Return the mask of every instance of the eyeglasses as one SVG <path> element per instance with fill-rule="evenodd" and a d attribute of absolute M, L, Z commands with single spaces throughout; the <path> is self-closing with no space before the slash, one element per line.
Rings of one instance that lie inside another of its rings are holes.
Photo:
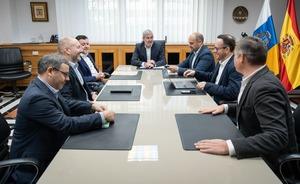
<path fill-rule="evenodd" d="M 52 68 L 57 71 L 58 71 L 64 75 L 64 77 L 67 77 L 65 78 L 69 77 L 69 72 L 64 72 L 56 68 Z"/>
<path fill-rule="evenodd" d="M 225 49 L 227 47 L 223 46 L 225 47 L 221 47 L 217 48 L 219 47 L 214 47 L 214 50 L 218 51 L 222 49 Z"/>

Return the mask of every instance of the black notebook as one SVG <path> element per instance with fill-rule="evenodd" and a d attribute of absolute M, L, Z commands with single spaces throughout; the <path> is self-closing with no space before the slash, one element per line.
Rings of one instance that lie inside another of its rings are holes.
<path fill-rule="evenodd" d="M 94 130 L 89 132 L 83 133 L 70 136 L 68 140 L 64 144 L 62 147 L 64 149 L 73 149 L 96 150 L 130 150 L 132 147 L 139 118 L 139 114 L 116 114 L 114 124 L 109 127 L 110 128 Z"/>
<path fill-rule="evenodd" d="M 240 132 L 226 115 L 218 115 L 214 116 L 210 114 L 175 114 L 175 116 L 182 144 L 184 150 L 196 150 L 193 144 L 200 140 L 209 139 L 223 139 L 225 140 L 233 138 L 243 137 Z"/>
<path fill-rule="evenodd" d="M 141 80 L 142 72 L 143 71 L 138 71 L 136 75 L 110 75 L 112 76 L 108 79 L 111 80 Z"/>
<path fill-rule="evenodd" d="M 106 85 L 97 98 L 97 101 L 138 101 L 140 100 L 141 90 L 141 85 Z"/>
<path fill-rule="evenodd" d="M 171 84 L 170 80 L 166 80 L 164 81 L 163 82 L 163 83 L 166 95 L 169 96 L 182 96 L 199 95 L 204 95 L 206 94 L 205 91 L 199 89 L 191 88 L 182 88 L 176 89 L 172 83 Z"/>

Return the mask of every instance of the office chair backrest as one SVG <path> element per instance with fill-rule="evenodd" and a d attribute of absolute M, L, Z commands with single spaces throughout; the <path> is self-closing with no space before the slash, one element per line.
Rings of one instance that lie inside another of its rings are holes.
<path fill-rule="evenodd" d="M 21 52 L 19 48 L 0 48 L 0 74 L 3 75 L 7 75 L 16 74 L 24 71 L 23 64 L 23 62 Z"/>
<path fill-rule="evenodd" d="M 159 43 L 163 48 L 165 52 L 165 50 L 166 40 L 153 40 L 157 43 Z"/>
<path fill-rule="evenodd" d="M 7 122 L 1 112 L 0 114 L 0 161 L 8 159 L 9 151 L 8 144 L 7 146 L 9 136 L 10 134 L 10 128 Z M 0 168 L 0 179 L 3 176 L 4 172 L 4 170 Z"/>
<path fill-rule="evenodd" d="M 14 170 L 17 167 L 23 166 L 32 168 L 34 173 L 33 177 L 29 183 L 36 183 L 37 175 L 38 177 L 39 171 L 38 163 L 35 159 L 29 158 L 9 159 L 9 155 L 8 140 L 10 133 L 10 127 L 1 112 L 0 115 L 0 164 L 0 184 L 7 183 L 7 181 Z M 18 181 L 17 183 L 22 183 L 22 181 Z"/>

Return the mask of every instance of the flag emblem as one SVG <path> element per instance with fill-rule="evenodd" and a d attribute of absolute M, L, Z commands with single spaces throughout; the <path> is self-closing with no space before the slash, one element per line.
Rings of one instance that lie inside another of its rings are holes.
<path fill-rule="evenodd" d="M 270 37 L 272 37 L 269 31 L 265 31 L 261 32 L 255 35 L 256 37 L 260 38 L 263 42 L 266 48 L 267 46 L 268 50 L 270 48 L 269 45 L 269 44 L 272 38 Z"/>
<path fill-rule="evenodd" d="M 291 36 L 287 34 L 285 34 L 282 38 L 281 43 L 280 41 L 280 45 L 281 55 L 285 58 L 287 58 L 291 52 L 292 52 L 294 48 L 294 44 L 293 40 Z"/>

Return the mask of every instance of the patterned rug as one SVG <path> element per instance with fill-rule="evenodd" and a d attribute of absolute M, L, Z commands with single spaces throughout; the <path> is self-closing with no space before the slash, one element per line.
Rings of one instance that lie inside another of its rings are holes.
<path fill-rule="evenodd" d="M 15 122 L 17 111 L 17 107 L 20 101 L 20 98 L 8 97 L 2 97 L 3 101 L 0 104 L 0 111 L 4 116 L 7 122 L 11 128 L 12 129 L 11 132 L 8 143 L 9 147 L 11 144 L 11 143 L 13 132 L 13 128 L 15 124 Z"/>

